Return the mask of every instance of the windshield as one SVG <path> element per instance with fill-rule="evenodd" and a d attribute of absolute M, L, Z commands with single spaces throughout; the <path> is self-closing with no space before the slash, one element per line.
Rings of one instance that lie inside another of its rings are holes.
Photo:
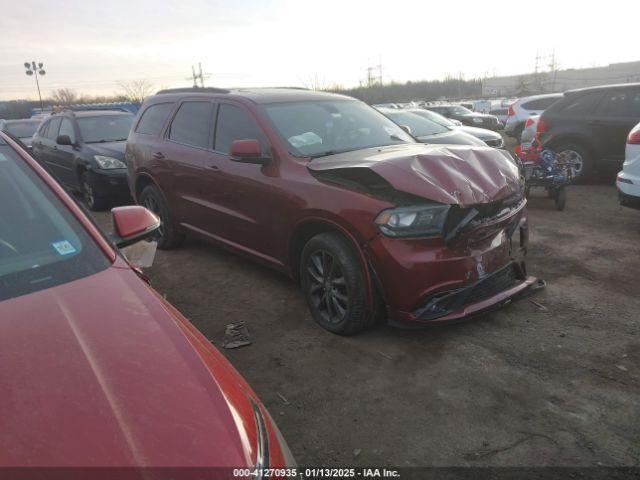
<path fill-rule="evenodd" d="M 23 138 L 32 137 L 40 123 L 40 121 L 24 120 L 26 121 L 22 121 L 10 122 L 5 123 L 4 130 L 16 137 Z"/>
<path fill-rule="evenodd" d="M 450 129 L 454 129 L 456 125 L 448 119 L 440 114 L 433 111 L 427 110 L 412 110 L 411 112 L 415 114 L 428 119 Z"/>
<path fill-rule="evenodd" d="M 96 273 L 109 265 L 108 259 L 72 214 L 46 185 L 8 145 L 0 143 L 0 301 L 52 287 Z"/>
<path fill-rule="evenodd" d="M 399 125 L 408 126 L 410 129 L 413 136 L 417 137 L 421 137 L 434 135 L 448 132 L 450 130 L 439 124 L 428 119 L 413 113 L 400 111 L 398 112 L 389 113 L 386 115 Z"/>
<path fill-rule="evenodd" d="M 121 115 L 106 115 L 87 117 L 81 117 L 77 118 L 78 124 L 82 138 L 85 143 L 91 143 L 115 141 L 123 141 L 127 139 L 133 119 L 133 115 L 129 114 L 123 114 Z"/>
<path fill-rule="evenodd" d="M 298 156 L 322 156 L 342 152 L 397 144 L 414 143 L 414 140 L 394 123 L 376 110 L 359 101 L 339 100 L 337 101 L 315 101 L 273 104 L 266 107 L 267 113 L 281 137 L 286 141 L 292 154 Z"/>

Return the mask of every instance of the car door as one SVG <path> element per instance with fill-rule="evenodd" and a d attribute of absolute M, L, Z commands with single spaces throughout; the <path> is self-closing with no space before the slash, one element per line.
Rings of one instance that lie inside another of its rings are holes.
<path fill-rule="evenodd" d="M 60 145 L 56 143 L 51 154 L 51 164 L 55 166 L 58 178 L 61 182 L 71 186 L 79 187 L 79 180 L 76 174 L 74 162 L 78 152 L 77 141 L 78 137 L 73 122 L 68 118 L 62 118 L 57 136 L 68 135 L 73 145 Z"/>
<path fill-rule="evenodd" d="M 44 162 L 41 161 L 42 150 L 43 144 L 43 140 L 47 133 L 47 130 L 51 120 L 44 120 L 37 130 L 34 136 L 32 144 L 32 149 L 31 151 L 34 158 L 44 165 Z"/>
<path fill-rule="evenodd" d="M 63 182 L 63 176 L 58 166 L 56 155 L 58 146 L 56 141 L 61 121 L 61 117 L 54 117 L 49 122 L 45 135 L 41 137 L 41 141 L 38 147 L 38 159 L 45 164 L 58 181 Z"/>
<path fill-rule="evenodd" d="M 206 168 L 207 187 L 205 191 L 205 199 L 210 212 L 206 228 L 209 234 L 225 242 L 271 262 L 276 248 L 271 230 L 273 211 L 273 196 L 277 194 L 276 165 L 260 165 L 236 162 L 231 159 L 229 152 L 231 144 L 234 140 L 255 139 L 260 142 L 265 156 L 270 156 L 271 148 L 266 136 L 251 112 L 241 104 L 224 101 L 219 104 L 215 121 L 214 151 L 207 163 Z"/>
<path fill-rule="evenodd" d="M 610 160 L 620 161 L 624 159 L 626 139 L 630 131 L 640 120 L 640 88 L 619 89 L 606 91 L 597 106 L 590 123 L 592 127 L 594 142 L 599 157 Z"/>
<path fill-rule="evenodd" d="M 209 209 L 203 197 L 207 188 L 205 166 L 212 155 L 213 135 L 213 123 L 214 103 L 210 100 L 194 100 L 190 99 L 179 104 L 164 135 L 165 139 L 161 149 L 162 161 L 168 167 L 170 180 L 170 188 L 165 189 L 165 194 L 169 197 L 175 216 L 182 225 L 201 231 L 204 224 L 208 221 Z"/>

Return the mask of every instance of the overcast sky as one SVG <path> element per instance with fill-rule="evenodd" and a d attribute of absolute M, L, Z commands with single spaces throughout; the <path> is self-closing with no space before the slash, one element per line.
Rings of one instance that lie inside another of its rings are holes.
<path fill-rule="evenodd" d="M 178 0 L 0 0 L 0 99 L 37 98 L 34 79 L 24 74 L 23 62 L 34 60 L 44 62 L 47 73 L 40 83 L 45 96 L 55 88 L 68 87 L 85 94 L 110 94 L 118 91 L 118 81 L 147 78 L 157 87 L 190 86 L 191 65 L 201 63 L 211 78 L 206 81 L 207 86 L 298 86 L 327 85 L 355 86 L 366 77 L 366 67 L 381 64 L 384 81 L 399 81 L 442 78 L 448 74 L 470 77 L 526 73 L 534 69 L 536 52 L 543 56 L 555 52 L 561 69 L 640 60 L 637 43 L 637 24 L 640 7 L 637 1 L 575 2 L 536 0 L 411 1 L 289 0 Z M 549 58 L 540 62 L 545 69 Z"/>

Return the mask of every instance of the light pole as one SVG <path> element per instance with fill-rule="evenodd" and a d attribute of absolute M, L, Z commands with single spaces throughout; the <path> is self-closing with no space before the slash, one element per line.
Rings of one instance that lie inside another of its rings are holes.
<path fill-rule="evenodd" d="M 46 72 L 43 68 L 43 63 L 41 62 L 37 63 L 37 65 L 35 61 L 30 62 L 25 62 L 24 66 L 26 70 L 25 72 L 27 76 L 35 75 L 35 78 L 39 96 L 41 111 L 42 113 L 43 108 L 43 104 L 38 79 L 38 75 L 44 76 Z"/>

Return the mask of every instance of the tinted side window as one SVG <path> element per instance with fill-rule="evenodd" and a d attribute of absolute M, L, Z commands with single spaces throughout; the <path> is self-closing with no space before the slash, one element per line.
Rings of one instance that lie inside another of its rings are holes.
<path fill-rule="evenodd" d="M 523 104 L 522 107 L 523 109 L 532 110 L 544 110 L 560 99 L 556 97 L 551 97 L 549 98 L 543 98 L 530 101 Z"/>
<path fill-rule="evenodd" d="M 596 110 L 596 114 L 608 117 L 629 117 L 636 118 L 640 117 L 640 90 L 619 90 L 605 93 Z"/>
<path fill-rule="evenodd" d="M 173 106 L 173 103 L 162 103 L 158 104 L 152 105 L 146 109 L 137 125 L 136 133 L 155 135 L 159 134 Z"/>
<path fill-rule="evenodd" d="M 179 108 L 170 126 L 169 139 L 173 140 L 180 143 L 205 148 L 210 148 L 210 134 L 212 130 L 211 123 L 213 108 L 213 104 L 209 102 L 204 102 L 185 102 Z"/>
<path fill-rule="evenodd" d="M 46 121 L 39 127 L 38 131 L 38 135 L 42 137 L 46 137 L 49 124 L 50 124 L 50 121 Z"/>
<path fill-rule="evenodd" d="M 61 118 L 57 117 L 59 118 L 53 118 L 49 123 L 48 129 L 47 132 L 47 138 L 53 140 L 57 139 L 59 127 L 61 122 Z"/>
<path fill-rule="evenodd" d="M 216 125 L 215 144 L 215 150 L 224 153 L 229 153 L 230 145 L 234 140 L 249 139 L 259 139 L 264 151 L 267 146 L 266 140 L 259 127 L 251 115 L 246 111 L 239 107 L 227 104 L 221 104 L 219 108 Z"/>
<path fill-rule="evenodd" d="M 593 92 L 587 94 L 581 95 L 570 101 L 563 107 L 562 112 L 565 115 L 584 115 L 592 112 L 598 100 L 602 96 L 601 92 Z"/>
<path fill-rule="evenodd" d="M 75 144 L 76 142 L 75 132 L 72 124 L 70 120 L 65 118 L 62 121 L 59 132 L 59 135 L 68 135 L 70 138 L 72 143 Z"/>

